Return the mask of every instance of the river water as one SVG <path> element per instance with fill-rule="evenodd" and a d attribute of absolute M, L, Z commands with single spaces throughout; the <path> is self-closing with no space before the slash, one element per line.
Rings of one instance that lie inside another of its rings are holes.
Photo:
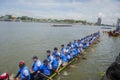
<path fill-rule="evenodd" d="M 85 26 L 77 24 L 73 25 L 73 27 L 51 27 L 52 23 L 35 23 L 13 22 L 0 22 L 0 74 L 4 72 L 8 72 L 11 74 L 16 74 L 18 70 L 18 64 L 20 60 L 24 60 L 25 61 L 27 66 L 30 68 L 32 64 L 33 63 L 32 58 L 33 55 L 37 55 L 42 62 L 45 59 L 46 55 L 46 50 L 51 49 L 49 50 L 53 50 L 54 46 L 55 47 L 61 48 L 60 47 L 61 44 L 66 44 L 69 42 L 74 40 L 75 39 L 79 39 L 90 34 L 95 32 L 99 30 L 101 31 L 101 35 L 100 42 L 92 46 L 92 48 L 88 48 L 86 52 L 85 51 L 87 60 L 79 60 L 79 61 L 72 64 L 72 67 L 69 67 L 62 72 L 64 74 L 59 74 L 57 78 L 59 79 L 66 80 L 99 80 L 101 79 L 101 75 L 114 60 L 120 51 L 120 38 L 117 38 L 109 37 L 105 34 L 102 33 L 102 31 L 101 27 L 95 26 Z M 63 75 L 66 73 L 68 75 Z M 94 48 L 94 52 L 93 50 Z"/>

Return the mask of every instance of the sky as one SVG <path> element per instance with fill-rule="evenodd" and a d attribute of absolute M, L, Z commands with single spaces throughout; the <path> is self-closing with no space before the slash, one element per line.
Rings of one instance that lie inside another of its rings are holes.
<path fill-rule="evenodd" d="M 120 18 L 120 0 L 0 0 L 0 16 L 4 15 L 9 14 L 16 16 L 26 16 L 38 18 L 44 18 L 61 19 L 69 19 L 82 20 L 86 20 L 90 22 L 97 22 L 98 17 L 101 17 L 103 25 L 104 24 L 116 24 L 118 18 Z"/>

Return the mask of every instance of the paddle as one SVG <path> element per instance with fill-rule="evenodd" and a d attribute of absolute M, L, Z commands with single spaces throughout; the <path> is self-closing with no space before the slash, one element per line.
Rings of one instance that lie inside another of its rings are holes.
<path fill-rule="evenodd" d="M 91 49 L 91 50 L 94 54 L 95 50 L 92 48 Z"/>
<path fill-rule="evenodd" d="M 40 72 L 40 74 L 47 78 L 49 79 L 47 80 L 54 80 L 52 78 L 47 76 L 44 74 Z"/>
<path fill-rule="evenodd" d="M 78 67 L 74 65 L 70 65 L 71 68 L 76 68 Z"/>
<path fill-rule="evenodd" d="M 82 59 L 86 59 L 86 57 L 84 55 L 86 54 L 85 50 L 82 50 Z"/>
<path fill-rule="evenodd" d="M 15 74 L 11 74 L 9 78 L 9 80 L 21 80 L 18 78 L 14 78 Z"/>

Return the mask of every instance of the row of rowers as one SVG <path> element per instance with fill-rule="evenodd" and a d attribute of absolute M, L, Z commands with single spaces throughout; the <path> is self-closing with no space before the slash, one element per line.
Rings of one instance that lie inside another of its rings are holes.
<path fill-rule="evenodd" d="M 69 42 L 66 46 L 62 45 L 61 44 L 61 49 L 59 53 L 58 48 L 55 47 L 53 52 L 52 52 L 49 50 L 46 51 L 47 55 L 46 59 L 43 62 L 43 63 L 39 60 L 37 56 L 33 56 L 33 63 L 34 61 L 32 68 L 30 70 L 30 74 L 28 69 L 25 65 L 24 61 L 21 61 L 19 64 L 20 70 L 19 70 L 17 75 L 15 77 L 16 79 L 19 75 L 20 73 L 21 77 L 21 80 L 42 80 L 44 78 L 44 80 L 47 80 L 45 79 L 46 77 L 40 75 L 42 74 L 49 77 L 51 75 L 56 72 L 57 74 L 59 69 L 62 66 L 66 66 L 70 60 L 79 55 L 81 55 L 81 54 L 84 48 L 85 49 L 91 44 L 98 39 L 100 35 L 98 31 L 97 33 L 95 33 L 83 38 L 80 40 L 74 40 L 74 42 L 73 43 Z M 41 77 L 42 79 L 40 79 Z"/>

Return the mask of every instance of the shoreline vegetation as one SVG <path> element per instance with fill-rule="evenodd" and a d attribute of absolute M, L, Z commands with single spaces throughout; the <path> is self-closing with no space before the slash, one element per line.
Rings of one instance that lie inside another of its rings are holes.
<path fill-rule="evenodd" d="M 114 25 L 103 24 L 99 25 L 95 22 L 96 23 L 89 22 L 86 20 L 81 20 L 67 19 L 50 19 L 36 18 L 25 16 L 18 17 L 20 16 L 17 17 L 12 15 L 3 15 L 5 16 L 0 16 L 0 21 L 14 22 L 30 22 L 43 23 L 52 23 L 59 24 L 57 23 L 62 24 L 75 24 L 88 25 L 101 26 L 112 26 Z"/>

